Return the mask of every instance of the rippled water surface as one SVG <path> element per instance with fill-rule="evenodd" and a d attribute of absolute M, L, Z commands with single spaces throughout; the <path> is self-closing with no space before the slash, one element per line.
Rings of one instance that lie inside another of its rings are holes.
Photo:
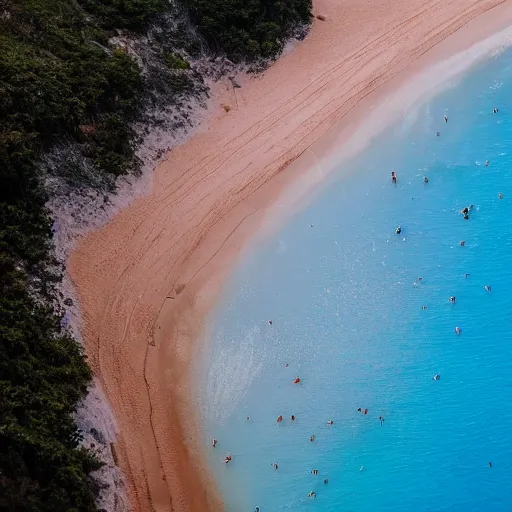
<path fill-rule="evenodd" d="M 205 377 L 199 387 L 207 438 L 217 437 L 218 446 L 209 450 L 212 467 L 231 512 L 252 511 L 257 504 L 262 512 L 298 511 L 512 511 L 512 186 L 512 54 L 508 52 L 473 70 L 456 85 L 408 114 L 356 159 L 342 165 L 348 176 L 335 178 L 314 203 L 293 218 L 280 233 L 243 259 L 233 275 L 208 326 L 208 347 L 200 370 Z M 458 210 L 473 203 L 469 220 L 464 220 Z M 398 172 L 397 187 L 389 180 L 392 168 Z M 231 451 L 234 460 L 227 466 L 221 460 Z M 368 408 L 368 415 L 357 412 L 358 407 Z M 396 225 L 402 226 L 402 235 L 395 235 Z M 310 490 L 316 491 L 316 499 L 307 498 Z M 459 337 L 453 331 L 457 325 L 463 330 Z M 275 420 L 281 413 L 285 419 L 279 425 Z M 299 375 L 301 384 L 291 383 Z"/>

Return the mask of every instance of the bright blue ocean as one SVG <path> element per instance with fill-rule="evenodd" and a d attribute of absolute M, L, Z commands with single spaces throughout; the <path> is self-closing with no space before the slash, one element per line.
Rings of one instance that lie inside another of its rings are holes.
<path fill-rule="evenodd" d="M 344 177 L 333 175 L 321 196 L 273 237 L 244 258 L 225 287 L 221 302 L 209 321 L 207 347 L 201 370 L 205 377 L 200 386 L 207 441 L 216 436 L 218 448 L 209 448 L 214 476 L 218 479 L 229 512 L 253 511 L 257 504 L 262 512 L 299 511 L 400 511 L 429 512 L 512 511 L 512 52 L 475 67 L 452 88 L 413 110 L 367 148 L 361 156 L 343 164 Z M 473 203 L 469 221 L 458 210 Z M 398 171 L 398 186 L 391 184 L 390 171 Z M 234 460 L 227 466 L 221 460 L 231 451 Z M 397 224 L 402 226 L 401 236 L 394 233 Z M 316 491 L 316 499 L 307 498 L 310 490 Z M 453 331 L 457 325 L 463 330 L 459 337 Z M 285 419 L 279 425 L 275 420 L 281 413 Z M 368 408 L 367 416 L 356 410 Z M 301 384 L 291 383 L 299 375 Z"/>

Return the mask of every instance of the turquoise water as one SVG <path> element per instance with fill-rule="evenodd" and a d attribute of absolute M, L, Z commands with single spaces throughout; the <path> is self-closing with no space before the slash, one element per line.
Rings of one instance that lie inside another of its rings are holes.
<path fill-rule="evenodd" d="M 222 300 L 210 319 L 200 395 L 206 427 L 205 442 L 217 437 L 218 447 L 209 449 L 211 465 L 230 511 L 252 511 L 257 504 L 262 512 L 295 511 L 512 511 L 512 122 L 512 52 L 508 52 L 475 68 L 455 86 L 410 112 L 358 157 L 342 165 L 345 177 L 333 175 L 321 196 L 278 233 L 244 258 L 226 285 Z M 464 220 L 459 209 L 474 204 L 469 220 Z M 396 187 L 389 180 L 392 168 L 399 174 Z M 232 452 L 233 461 L 226 466 L 221 459 Z M 401 236 L 394 233 L 397 224 L 402 226 Z M 368 409 L 367 416 L 356 411 L 359 407 Z M 302 382 L 296 386 L 291 381 L 298 375 Z M 316 491 L 316 499 L 307 498 L 310 490 Z M 459 337 L 453 331 L 457 325 L 463 330 Z"/>

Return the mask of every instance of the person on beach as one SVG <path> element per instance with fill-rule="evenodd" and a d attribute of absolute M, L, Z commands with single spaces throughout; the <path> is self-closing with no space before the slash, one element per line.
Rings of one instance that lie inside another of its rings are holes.
<path fill-rule="evenodd" d="M 298 376 L 293 380 L 293 384 L 297 384 L 301 382 L 300 378 Z"/>
<path fill-rule="evenodd" d="M 454 329 L 456 334 L 459 335 L 461 334 L 461 329 L 457 326 L 456 325 L 455 329 Z"/>
<path fill-rule="evenodd" d="M 215 448 L 217 444 L 217 441 L 214 437 L 212 440 L 212 444 L 213 448 Z"/>
<path fill-rule="evenodd" d="M 310 442 L 314 442 L 315 440 L 315 435 L 311 435 L 310 438 Z"/>
<path fill-rule="evenodd" d="M 380 425 L 383 426 L 383 424 L 385 420 L 383 417 L 384 416 L 379 416 Z"/>
<path fill-rule="evenodd" d="M 397 182 L 397 176 L 395 171 L 392 171 L 391 173 L 392 181 L 395 185 Z"/>
<path fill-rule="evenodd" d="M 451 303 L 455 303 L 456 302 L 456 298 L 455 296 L 451 296 L 449 299 L 450 304 Z"/>
<path fill-rule="evenodd" d="M 424 176 L 423 179 L 424 183 L 427 184 L 428 184 L 429 180 L 427 176 Z"/>
<path fill-rule="evenodd" d="M 446 114 L 444 117 L 445 123 L 449 122 L 448 121 L 448 117 Z"/>
<path fill-rule="evenodd" d="M 327 423 L 327 425 L 333 425 L 334 424 L 333 420 L 328 420 Z"/>
<path fill-rule="evenodd" d="M 278 424 L 279 423 L 283 421 L 283 416 L 281 415 L 279 415 L 277 419 Z"/>
<path fill-rule="evenodd" d="M 224 463 L 227 464 L 232 460 L 232 455 L 230 454 L 226 456 L 224 460 Z"/>
<path fill-rule="evenodd" d="M 396 230 L 395 231 L 396 234 L 401 234 L 401 226 L 397 226 Z"/>

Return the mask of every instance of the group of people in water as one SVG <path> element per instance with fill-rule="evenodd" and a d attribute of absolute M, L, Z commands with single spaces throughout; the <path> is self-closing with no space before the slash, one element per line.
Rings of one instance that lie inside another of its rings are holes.
<path fill-rule="evenodd" d="M 469 215 L 475 206 L 471 204 L 459 210 L 465 220 L 469 220 Z M 397 172 L 392 170 L 391 175 L 392 183 L 396 185 L 398 180 Z M 369 412 L 368 408 L 359 407 L 356 411 L 367 416 Z M 316 492 L 312 489 L 308 494 L 308 498 L 312 499 L 316 498 Z M 232 461 L 232 454 L 228 454 L 223 460 L 227 464 Z M 456 335 L 460 336 L 463 330 L 457 325 L 454 330 Z M 298 376 L 292 380 L 292 384 L 300 384 L 302 379 Z M 402 232 L 402 228 L 399 224 L 394 231 L 399 236 Z M 435 374 L 431 379 L 438 382 L 441 378 L 440 374 Z M 310 471 L 313 476 L 318 476 L 319 470 L 315 468 Z M 491 285 L 484 285 L 485 292 L 491 293 Z M 449 302 L 455 304 L 456 300 L 456 296 L 449 296 Z M 385 419 L 382 415 L 378 417 L 381 426 L 384 425 Z M 282 414 L 277 417 L 277 423 L 282 423 L 284 419 Z M 272 462 L 272 466 L 274 470 L 278 470 L 279 466 L 277 462 Z M 424 184 L 429 184 L 429 178 L 424 175 L 423 180 Z M 310 442 L 315 442 L 316 438 L 314 434 L 309 437 Z M 460 240 L 460 246 L 463 248 L 466 244 L 464 240 Z M 214 437 L 212 444 L 214 448 L 217 446 L 217 441 Z M 295 422 L 296 416 L 291 414 L 290 418 L 292 422 Z M 333 425 L 334 421 L 331 419 L 326 422 L 329 425 Z M 254 512 L 260 512 L 260 507 L 256 505 Z M 499 109 L 495 107 L 493 111 L 494 114 L 498 113 Z M 420 284 L 422 280 L 421 276 L 415 284 Z M 503 200 L 503 194 L 499 193 L 498 198 Z M 444 118 L 445 123 L 449 122 L 446 114 Z M 486 167 L 490 165 L 487 159 L 484 164 Z M 269 319 L 268 324 L 272 327 L 273 321 Z M 327 485 L 328 479 L 326 478 L 322 481 Z M 423 310 L 427 309 L 427 305 L 422 305 Z M 364 466 L 361 466 L 360 471 L 364 471 Z M 440 132 L 436 132 L 436 136 L 440 136 Z M 465 275 L 466 279 L 470 274 L 466 273 Z M 489 461 L 489 467 L 492 467 L 492 463 Z M 285 367 L 289 367 L 288 363 L 286 363 Z M 246 420 L 250 420 L 249 415 Z"/>

